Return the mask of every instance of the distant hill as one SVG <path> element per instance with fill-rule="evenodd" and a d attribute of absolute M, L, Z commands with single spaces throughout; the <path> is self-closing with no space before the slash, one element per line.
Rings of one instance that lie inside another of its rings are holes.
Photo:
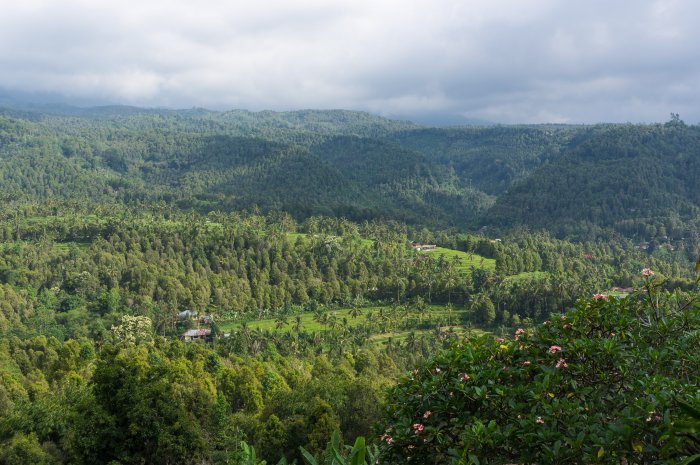
<path fill-rule="evenodd" d="M 700 128 L 685 125 L 679 121 L 662 125 L 644 125 L 604 126 L 589 129 L 585 140 L 517 182 L 503 194 L 485 216 L 484 221 L 489 224 L 502 227 L 525 225 L 537 229 L 547 229 L 561 236 L 581 237 L 595 230 L 610 230 L 622 235 L 649 239 L 670 236 L 678 237 L 691 233 L 700 211 Z"/>
<path fill-rule="evenodd" d="M 347 217 L 354 220 L 381 218 L 434 227 L 491 228 L 502 232 L 520 226 L 551 231 L 561 237 L 588 239 L 616 234 L 645 241 L 692 236 L 700 215 L 700 128 L 685 125 L 678 119 L 659 125 L 560 126 L 556 125 L 429 128 L 359 112 L 341 110 L 321 111 L 270 112 L 144 109 L 110 106 L 73 110 L 66 114 L 0 108 L 0 195 L 6 198 L 61 198 L 102 202 L 164 202 L 201 211 L 252 208 L 287 211 L 298 218 L 319 214 Z"/>
<path fill-rule="evenodd" d="M 422 153 L 433 162 L 449 166 L 464 183 L 481 190 L 491 195 L 499 195 L 508 189 L 514 181 L 525 178 L 540 166 L 559 156 L 562 152 L 567 150 L 575 136 L 581 133 L 583 127 L 577 126 L 492 126 L 482 127 L 423 128 L 398 132 L 392 136 L 402 147 Z"/>

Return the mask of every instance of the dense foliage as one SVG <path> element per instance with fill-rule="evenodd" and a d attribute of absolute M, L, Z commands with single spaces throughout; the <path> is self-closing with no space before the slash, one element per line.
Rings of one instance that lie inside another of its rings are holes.
<path fill-rule="evenodd" d="M 132 342 L 115 339 L 98 347 L 89 339 L 73 340 L 62 343 L 55 338 L 37 337 L 28 339 L 8 338 L 0 344 L 2 366 L 0 388 L 0 464 L 115 463 L 188 464 L 195 463 L 237 463 L 242 439 L 255 446 L 262 458 L 275 462 L 281 457 L 301 459 L 300 445 L 314 454 L 321 452 L 334 431 L 339 430 L 344 437 L 370 436 L 371 426 L 378 418 L 384 390 L 397 373 L 392 359 L 376 351 L 366 350 L 344 357 L 312 356 L 308 358 L 280 357 L 273 350 L 258 358 L 228 356 L 225 346 L 216 351 L 210 347 L 159 338 Z"/>
<path fill-rule="evenodd" d="M 686 126 L 676 115 L 667 125 L 428 128 L 348 111 L 252 112 L 169 111 L 116 107 L 84 109 L 46 107 L 44 112 L 0 109 L 0 378 L 0 464 L 248 464 L 293 462 L 314 464 L 415 463 L 652 463 L 697 453 L 697 429 L 691 419 L 698 406 L 698 311 L 693 296 L 682 293 L 696 285 L 688 266 L 700 256 L 700 241 L 695 232 L 700 205 L 696 184 L 698 128 Z M 638 272 L 652 266 L 659 281 L 640 282 Z M 186 329 L 203 329 L 201 342 L 184 342 Z M 373 425 L 381 420 L 392 430 L 373 434 Z M 435 250 L 415 250 L 410 243 L 439 245 Z M 644 284 L 649 294 L 624 297 Z M 403 372 L 414 373 L 388 392 Z M 596 293 L 598 300 L 575 301 Z"/>
<path fill-rule="evenodd" d="M 664 125 L 530 126 L 453 128 L 424 128 L 408 123 L 391 121 L 363 113 L 339 111 L 259 112 L 162 111 L 111 107 L 69 112 L 71 116 L 6 110 L 0 112 L 0 195 L 44 200 L 50 197 L 130 203 L 161 201 L 203 211 L 259 208 L 265 211 L 286 211 L 299 220 L 315 215 L 344 216 L 356 221 L 381 218 L 428 226 L 497 227 L 503 232 L 517 225 L 548 230 L 559 237 L 592 240 L 623 235 L 648 250 L 682 250 L 691 261 L 700 249 L 694 233 L 700 211 L 696 180 L 700 167 L 696 164 L 699 128 L 686 125 L 676 116 Z"/>
<path fill-rule="evenodd" d="M 580 301 L 572 311 L 550 319 L 534 330 L 518 329 L 513 336 L 499 339 L 489 336 L 460 342 L 402 380 L 391 392 L 383 436 L 386 463 L 662 463 L 671 463 L 689 451 L 681 438 L 670 433 L 672 424 L 683 414 L 676 399 L 697 397 L 700 378 L 700 308 L 694 294 L 660 292 L 652 279 L 647 279 L 640 295 L 622 299 L 609 298 L 600 294 Z"/>
<path fill-rule="evenodd" d="M 677 119 L 663 125 L 645 126 L 616 126 L 590 129 L 590 135 L 571 150 L 535 171 L 527 178 L 515 184 L 496 203 L 487 216 L 492 224 L 502 225 L 525 224 L 533 228 L 545 228 L 558 235 L 584 239 L 608 234 L 612 231 L 637 240 L 639 244 L 652 250 L 662 247 L 671 249 L 693 247 L 691 253 L 698 253 L 691 238 L 695 235 L 700 207 L 700 190 L 696 181 L 699 169 L 700 128 L 686 125 Z"/>

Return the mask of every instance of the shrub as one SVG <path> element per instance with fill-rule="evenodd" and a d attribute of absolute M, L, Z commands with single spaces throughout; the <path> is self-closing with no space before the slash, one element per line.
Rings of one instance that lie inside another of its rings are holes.
<path fill-rule="evenodd" d="M 648 275 L 642 293 L 623 299 L 614 299 L 599 295 L 589 300 L 580 300 L 569 314 L 551 318 L 542 325 L 528 332 L 521 330 L 506 340 L 485 336 L 458 343 L 403 379 L 391 391 L 381 434 L 383 463 L 495 464 L 516 463 L 661 463 L 679 453 L 663 443 L 669 438 L 668 430 L 679 410 L 676 398 L 695 395 L 700 378 L 700 314 L 693 295 L 661 292 Z"/>

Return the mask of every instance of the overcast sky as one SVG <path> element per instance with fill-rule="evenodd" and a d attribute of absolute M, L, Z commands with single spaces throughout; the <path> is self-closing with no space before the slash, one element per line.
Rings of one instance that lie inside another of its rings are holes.
<path fill-rule="evenodd" d="M 0 88 L 15 91 L 58 93 L 73 98 L 153 107 L 230 109 L 271 110 L 346 108 L 425 121 L 479 119 L 505 123 L 534 122 L 638 122 L 667 121 L 672 111 L 691 124 L 700 121 L 700 0 L 584 0 L 181 0 L 0 0 Z"/>

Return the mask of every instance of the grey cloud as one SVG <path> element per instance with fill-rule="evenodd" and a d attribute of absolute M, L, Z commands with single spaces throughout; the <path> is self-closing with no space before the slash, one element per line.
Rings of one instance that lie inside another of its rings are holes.
<path fill-rule="evenodd" d="M 541 122 L 658 121 L 677 111 L 689 122 L 700 121 L 700 50 L 695 46 L 699 38 L 700 4 L 692 0 L 636 1 L 500 0 L 369 1 L 285 0 L 242 1 L 132 0 L 91 2 L 83 0 L 30 0 L 5 6 L 0 22 L 0 87 L 29 91 L 56 92 L 83 98 L 95 98 L 124 103 L 151 106 L 269 109 L 320 108 L 345 108 L 366 110 L 397 117 L 426 115 L 442 119 L 477 118 L 509 123 Z"/>

